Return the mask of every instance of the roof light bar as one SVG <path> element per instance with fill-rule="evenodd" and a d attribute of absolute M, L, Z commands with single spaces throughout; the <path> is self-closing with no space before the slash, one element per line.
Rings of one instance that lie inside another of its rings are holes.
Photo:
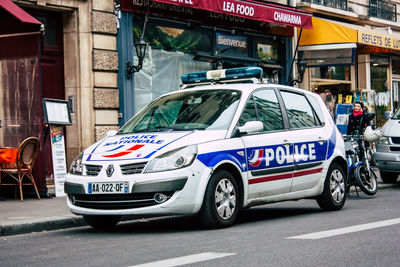
<path fill-rule="evenodd" d="M 229 80 L 249 78 L 256 78 L 261 79 L 263 72 L 261 68 L 257 67 L 243 67 L 239 68 L 235 68 L 218 70 L 212 70 L 204 72 L 198 72 L 185 74 L 181 76 L 182 84 L 188 84 L 205 82 L 209 82 L 223 80 Z"/>

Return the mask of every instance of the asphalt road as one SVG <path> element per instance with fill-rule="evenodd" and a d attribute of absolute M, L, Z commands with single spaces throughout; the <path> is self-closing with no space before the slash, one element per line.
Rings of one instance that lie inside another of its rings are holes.
<path fill-rule="evenodd" d="M 345 206 L 340 212 L 322 212 L 314 200 L 305 200 L 267 205 L 250 209 L 242 212 L 235 226 L 226 229 L 212 230 L 204 230 L 195 217 L 158 218 L 120 223 L 113 231 L 101 232 L 88 227 L 82 227 L 56 231 L 4 237 L 0 238 L 0 262 L 2 266 L 131 266 L 143 264 L 149 266 L 295 266 L 400 266 L 400 187 L 377 191 L 377 195 L 369 197 L 361 192 L 359 198 L 354 192 L 349 196 Z"/>

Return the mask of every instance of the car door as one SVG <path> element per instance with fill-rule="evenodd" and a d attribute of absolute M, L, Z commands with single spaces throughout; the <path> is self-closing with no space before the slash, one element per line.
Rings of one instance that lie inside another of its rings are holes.
<path fill-rule="evenodd" d="M 324 127 L 324 123 L 317 114 L 316 108 L 312 104 L 312 99 L 307 98 L 304 94 L 296 92 L 281 90 L 280 94 L 282 98 L 290 126 L 288 141 L 293 145 L 294 153 L 294 168 L 291 192 L 304 190 L 312 188 L 317 185 L 320 179 L 327 152 L 328 140 L 330 136 Z"/>
<path fill-rule="evenodd" d="M 287 193 L 290 191 L 293 169 L 293 150 L 292 145 L 287 142 L 287 129 L 285 129 L 285 125 L 282 114 L 282 110 L 276 92 L 275 88 L 263 88 L 254 92 L 248 100 L 239 120 L 239 125 L 242 126 L 247 122 L 257 120 L 263 122 L 263 131 L 255 134 L 241 135 L 246 151 L 246 160 L 248 175 L 248 198 L 251 199 L 276 195 Z"/>

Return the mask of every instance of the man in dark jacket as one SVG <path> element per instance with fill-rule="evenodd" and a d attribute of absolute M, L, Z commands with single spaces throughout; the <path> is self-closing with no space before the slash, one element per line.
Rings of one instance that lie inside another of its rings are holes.
<path fill-rule="evenodd" d="M 349 115 L 347 131 L 347 135 L 353 135 L 362 134 L 365 128 L 367 127 L 368 121 L 366 114 L 363 113 L 363 108 L 364 106 L 362 102 L 358 101 L 356 101 L 353 105 L 353 109 L 351 114 Z"/>

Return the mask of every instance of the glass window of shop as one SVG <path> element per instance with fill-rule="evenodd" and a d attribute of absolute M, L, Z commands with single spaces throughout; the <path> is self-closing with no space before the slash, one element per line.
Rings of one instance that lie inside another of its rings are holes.
<path fill-rule="evenodd" d="M 390 93 L 389 70 L 389 62 L 390 64 L 389 58 L 373 56 L 371 55 L 370 65 L 371 79 L 371 88 L 375 93 L 374 102 L 376 117 L 376 121 L 378 126 L 383 126 L 384 122 L 385 122 L 384 117 L 384 112 L 391 109 L 390 108 L 391 103 L 390 98 Z"/>
<path fill-rule="evenodd" d="M 392 59 L 392 72 L 393 76 L 392 85 L 392 93 L 393 107 L 393 111 L 397 110 L 400 106 L 400 59 Z"/>
<path fill-rule="evenodd" d="M 285 54 L 284 46 L 280 42 L 275 40 L 265 39 L 256 39 L 255 42 L 255 47 L 256 55 L 257 59 L 261 60 L 261 64 L 264 68 L 264 73 L 265 77 L 269 82 L 274 83 L 280 83 L 279 77 L 282 76 L 281 73 L 282 69 L 281 64 L 282 57 L 280 56 Z"/>
<path fill-rule="evenodd" d="M 263 68 L 265 78 L 270 82 L 279 83 L 281 75 L 285 52 L 284 39 L 277 37 L 260 37 L 245 33 L 238 33 L 232 30 L 217 29 L 201 25 L 152 18 L 147 22 L 144 39 L 149 44 L 141 71 L 134 74 L 135 113 L 153 99 L 163 94 L 177 89 L 181 84 L 181 74 L 204 71 L 220 68 L 227 68 L 249 66 L 259 66 Z M 133 41 L 138 40 L 142 34 L 143 24 L 143 18 L 138 16 L 133 19 Z M 210 61 L 195 60 L 194 56 L 200 53 L 211 56 Z M 212 58 L 213 54 L 223 58 L 220 62 L 213 62 Z M 136 54 L 133 59 L 137 60 Z"/>
<path fill-rule="evenodd" d="M 343 104 L 349 102 L 351 103 L 351 98 L 348 96 L 352 96 L 351 85 L 351 77 L 350 70 L 351 66 L 347 65 L 323 65 L 321 66 L 309 68 L 311 75 L 311 87 L 313 91 L 319 94 L 324 101 L 327 107 L 330 112 L 332 117 L 334 117 L 335 108 L 337 104 Z"/>

